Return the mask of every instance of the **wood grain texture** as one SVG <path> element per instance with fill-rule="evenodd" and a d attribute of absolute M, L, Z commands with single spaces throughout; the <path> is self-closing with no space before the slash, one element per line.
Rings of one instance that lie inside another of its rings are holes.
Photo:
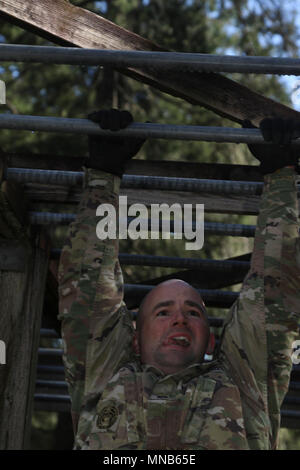
<path fill-rule="evenodd" d="M 28 250 L 18 242 L 13 240 L 8 240 L 0 239 L 0 271 L 10 271 L 23 272 L 25 271 L 28 254 Z"/>
<path fill-rule="evenodd" d="M 128 206 L 137 203 L 142 203 L 148 207 L 152 204 L 160 204 L 163 202 L 169 204 L 177 203 L 181 205 L 186 204 L 204 204 L 205 208 L 205 212 L 212 213 L 243 214 L 257 215 L 260 198 L 259 196 L 244 196 L 216 195 L 212 194 L 177 191 L 142 189 L 122 189 L 119 195 L 128 197 Z M 47 204 L 60 202 L 66 204 L 74 205 L 74 212 L 76 211 L 76 207 L 80 199 L 81 189 L 59 186 L 36 184 L 28 184 L 25 188 L 26 197 L 31 201 L 30 210 L 35 210 L 35 203 L 43 203 L 43 206 L 46 210 Z"/>
<path fill-rule="evenodd" d="M 48 263 L 49 251 L 45 251 L 40 245 L 37 238 L 32 248 L 20 245 L 20 249 L 25 249 L 28 255 L 25 272 L 0 271 L 0 290 L 1 306 L 0 339 L 6 343 L 6 364 L 0 366 L 0 449 L 17 450 L 28 448 L 30 435 L 32 410 L 33 406 L 33 396 L 36 374 L 38 345 L 41 323 L 41 319 L 44 295 L 44 289 Z"/>
<path fill-rule="evenodd" d="M 162 47 L 111 22 L 92 12 L 75 6 L 65 0 L 41 0 L 37 2 L 33 0 L 0 0 L 0 14 L 8 20 L 53 41 L 54 43 L 85 48 L 98 48 L 118 50 L 164 51 Z M 170 94 L 182 98 L 191 103 L 203 106 L 220 115 L 239 123 L 246 118 L 258 125 L 262 118 L 279 115 L 293 118 L 299 118 L 299 113 L 294 110 L 261 95 L 219 74 L 213 73 L 187 73 L 177 72 L 172 74 L 153 69 L 147 72 L 133 69 L 122 69 L 121 72 Z"/>
<path fill-rule="evenodd" d="M 182 161 L 152 160 L 145 160 L 133 159 L 126 164 L 126 174 L 136 175 L 159 176 L 208 179 L 239 181 L 264 181 L 257 165 L 242 165 L 215 163 L 195 163 Z M 85 158 L 81 156 L 58 156 L 51 154 L 38 154 L 20 153 L 16 154 L 12 153 L 5 153 L 9 167 L 43 169 L 47 170 L 82 171 L 85 162 Z"/>

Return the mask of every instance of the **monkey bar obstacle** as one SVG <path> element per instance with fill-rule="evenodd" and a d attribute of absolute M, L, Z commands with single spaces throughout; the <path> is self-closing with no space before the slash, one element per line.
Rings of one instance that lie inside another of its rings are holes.
<path fill-rule="evenodd" d="M 157 189 L 192 192 L 202 192 L 218 194 L 259 195 L 262 193 L 263 183 L 257 182 L 214 180 L 190 178 L 167 177 L 134 175 L 123 175 L 121 182 L 121 188 L 140 189 Z M 22 183 L 35 183 L 59 185 L 74 186 L 72 185 L 80 186 L 83 182 L 83 172 L 48 170 L 25 169 L 17 168 L 7 168 L 7 179 Z"/>
<path fill-rule="evenodd" d="M 212 270 L 230 271 L 235 269 L 240 270 L 240 269 L 244 270 L 249 269 L 250 265 L 249 261 L 229 260 L 217 260 L 194 258 L 183 258 L 167 256 L 141 255 L 121 253 L 119 255 L 119 260 L 122 265 L 156 266 L 162 267 L 177 268 L 211 269 Z M 51 258 L 58 259 L 61 253 L 61 249 L 51 249 Z"/>
<path fill-rule="evenodd" d="M 61 64 L 95 66 L 108 66 L 118 68 L 137 67 L 135 68 L 158 69 L 163 71 L 206 72 L 246 73 L 290 75 L 300 75 L 300 59 L 279 57 L 218 55 L 194 53 L 139 51 L 123 51 L 115 50 L 44 46 L 10 45 L 0 45 L 0 61 L 12 61 L 30 63 Z"/>
<path fill-rule="evenodd" d="M 209 141 L 216 142 L 249 143 L 253 144 L 258 143 L 268 145 L 263 138 L 260 129 L 250 129 L 223 127 L 193 126 L 149 123 L 132 123 L 125 129 L 120 130 L 116 132 L 102 129 L 95 123 L 87 119 L 47 117 L 41 116 L 0 114 L 0 129 L 20 130 L 54 132 L 59 133 L 90 134 L 106 136 L 149 138 L 175 140 Z M 300 145 L 300 138 L 293 143 L 293 145 Z M 299 137 L 298 132 L 295 137 Z"/>
<path fill-rule="evenodd" d="M 226 224 L 215 222 L 206 222 L 204 225 L 204 232 L 213 235 L 221 235 L 245 237 L 253 237 L 255 233 L 255 225 L 230 224 Z M 76 214 L 68 213 L 61 213 L 43 212 L 31 211 L 29 213 L 30 223 L 33 225 L 67 224 L 72 222 L 76 219 Z M 170 219 L 170 233 L 174 232 L 174 222 Z M 136 218 L 133 217 L 127 217 L 127 225 Z M 194 221 L 191 225 L 192 230 L 195 231 L 197 227 Z M 162 222 L 160 219 L 159 226 L 159 231 L 162 231 Z M 148 227 L 151 227 L 151 221 L 148 219 Z"/>

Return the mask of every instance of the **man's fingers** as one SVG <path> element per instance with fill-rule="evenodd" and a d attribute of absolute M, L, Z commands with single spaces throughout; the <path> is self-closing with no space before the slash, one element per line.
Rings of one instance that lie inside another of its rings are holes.
<path fill-rule="evenodd" d="M 122 111 L 115 109 L 111 109 L 109 110 L 103 110 L 94 112 L 89 114 L 87 118 L 100 125 L 99 126 L 103 129 L 107 130 L 116 131 L 123 129 L 133 122 L 133 118 L 130 112 L 126 111 Z"/>
<path fill-rule="evenodd" d="M 145 143 L 146 139 L 134 138 L 127 138 L 129 139 L 124 139 L 123 145 L 122 146 L 128 154 L 133 154 L 135 155 L 140 149 L 144 143 Z"/>
<path fill-rule="evenodd" d="M 281 145 L 288 145 L 290 144 L 293 137 L 293 135 L 295 127 L 295 121 L 292 119 L 286 119 L 288 120 L 284 120 L 284 131 L 282 137 Z"/>
<path fill-rule="evenodd" d="M 282 145 L 288 135 L 287 128 L 287 122 L 284 120 L 280 118 L 274 118 L 272 124 L 272 142 L 277 145 Z"/>
<path fill-rule="evenodd" d="M 242 122 L 241 124 L 243 128 L 256 128 L 252 123 L 250 120 L 247 119 L 243 121 Z"/>
<path fill-rule="evenodd" d="M 260 129 L 262 133 L 264 140 L 268 142 L 272 142 L 273 138 L 273 131 L 272 120 L 268 118 L 266 118 L 262 120 L 260 124 Z"/>
<path fill-rule="evenodd" d="M 133 122 L 133 118 L 130 112 L 125 110 L 124 110 L 120 112 L 120 127 L 121 129 L 125 128 L 130 124 Z"/>
<path fill-rule="evenodd" d="M 103 111 L 96 111 L 89 113 L 87 116 L 88 119 L 91 120 L 96 123 L 99 123 L 101 119 Z"/>
<path fill-rule="evenodd" d="M 272 143 L 276 145 L 289 145 L 293 139 L 300 137 L 300 122 L 293 119 L 279 118 L 265 118 L 260 124 L 260 129 L 262 133 L 264 140 L 268 142 Z"/>
<path fill-rule="evenodd" d="M 106 127 L 112 131 L 116 131 L 120 130 L 120 124 L 121 120 L 120 115 L 121 114 L 118 110 L 114 109 L 111 109 L 111 110 L 107 112 L 107 121 L 108 127 Z"/>
<path fill-rule="evenodd" d="M 110 111 L 108 110 L 99 110 L 101 111 L 96 111 L 89 114 L 88 114 L 87 118 L 91 120 L 96 123 L 103 129 L 110 129 L 111 125 L 111 118 Z"/>
<path fill-rule="evenodd" d="M 284 119 L 280 118 L 266 118 L 260 123 L 260 127 L 264 140 L 273 144 L 278 145 L 287 145 L 290 141 L 292 129 L 292 124 L 291 120 Z"/>

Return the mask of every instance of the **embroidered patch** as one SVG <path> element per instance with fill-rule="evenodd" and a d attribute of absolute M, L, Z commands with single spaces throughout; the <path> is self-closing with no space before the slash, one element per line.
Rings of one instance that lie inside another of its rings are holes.
<path fill-rule="evenodd" d="M 111 404 L 108 404 L 99 412 L 97 420 L 97 424 L 98 428 L 103 429 L 107 429 L 111 427 L 116 421 L 119 413 L 117 408 L 114 403 L 109 403 Z"/>

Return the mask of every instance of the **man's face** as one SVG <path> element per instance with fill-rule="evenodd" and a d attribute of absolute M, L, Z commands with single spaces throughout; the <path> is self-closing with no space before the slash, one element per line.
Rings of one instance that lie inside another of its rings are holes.
<path fill-rule="evenodd" d="M 210 342 L 210 332 L 203 302 L 199 294 L 185 282 L 178 280 L 172 280 L 163 283 L 154 289 L 148 296 L 143 306 L 142 319 L 137 336 L 138 347 L 142 363 L 152 365 L 168 374 L 177 372 L 192 364 L 201 362 Z"/>

